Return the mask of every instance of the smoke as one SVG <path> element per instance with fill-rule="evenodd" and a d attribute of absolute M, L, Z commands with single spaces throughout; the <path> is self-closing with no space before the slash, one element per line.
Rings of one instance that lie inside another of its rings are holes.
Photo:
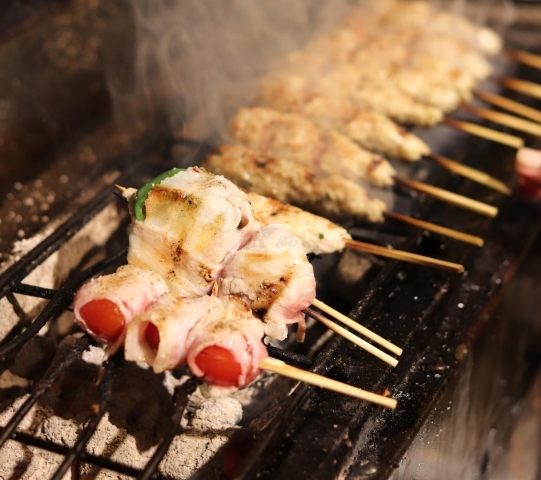
<path fill-rule="evenodd" d="M 126 81 L 126 59 L 117 57 L 111 67 L 110 86 L 117 121 L 124 130 L 139 131 L 166 119 L 175 135 L 217 142 L 226 138 L 227 121 L 239 106 L 249 104 L 253 98 L 257 79 L 266 74 L 290 52 L 302 48 L 316 36 L 323 33 L 343 20 L 352 7 L 363 7 L 367 19 L 388 8 L 393 3 L 387 0 L 375 2 L 361 0 L 130 0 L 135 24 L 132 76 Z M 433 11 L 447 10 L 454 13 L 464 14 L 478 26 L 490 21 L 500 27 L 512 18 L 511 2 L 507 0 L 451 0 L 430 0 L 429 4 Z M 499 17 L 489 16 L 486 12 L 500 12 Z M 371 22 L 360 16 L 368 30 Z"/>
<path fill-rule="evenodd" d="M 136 39 L 134 67 L 134 79 L 127 89 L 125 81 L 121 89 L 115 81 L 110 82 L 117 120 L 125 127 L 132 129 L 155 121 L 163 115 L 167 117 L 174 132 L 197 138 L 216 139 L 223 138 L 227 120 L 239 105 L 248 103 L 253 95 L 256 79 L 264 74 L 273 63 L 292 50 L 302 47 L 313 35 L 323 32 L 338 21 L 348 9 L 348 0 L 318 1 L 284 0 L 131 0 L 136 26 Z"/>

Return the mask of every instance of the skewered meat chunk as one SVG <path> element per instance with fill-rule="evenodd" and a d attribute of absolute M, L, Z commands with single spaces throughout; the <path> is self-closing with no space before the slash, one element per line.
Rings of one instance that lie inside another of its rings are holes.
<path fill-rule="evenodd" d="M 222 305 L 219 299 L 206 295 L 198 298 L 188 299 L 172 294 L 164 294 L 156 302 L 143 313 L 137 316 L 128 326 L 124 345 L 125 359 L 133 361 L 144 362 L 153 368 L 154 372 L 158 373 L 175 368 L 185 363 L 187 354 L 186 340 L 191 329 L 204 315 L 209 315 L 213 309 L 223 310 Z"/>
<path fill-rule="evenodd" d="M 304 325 L 304 315 L 302 311 L 313 303 L 316 291 L 316 285 L 313 269 L 306 257 L 306 253 L 301 241 L 280 224 L 274 223 L 263 228 L 245 247 L 234 254 L 226 264 L 222 273 L 222 277 L 218 283 L 218 295 L 233 295 L 238 297 L 260 316 L 265 323 L 265 335 L 281 340 L 286 339 L 288 325 L 299 322 Z"/>
<path fill-rule="evenodd" d="M 308 119 L 299 115 L 282 113 L 268 108 L 241 108 L 231 122 L 231 129 L 234 139 L 267 155 L 295 162 L 318 169 L 330 174 L 338 174 L 354 180 L 367 180 L 378 187 L 392 185 L 395 171 L 386 159 L 378 155 L 363 149 L 347 138 L 334 130 L 326 132 L 320 129 Z"/>
<path fill-rule="evenodd" d="M 187 343 L 188 349 L 187 362 L 193 374 L 207 381 L 211 386 L 210 395 L 221 395 L 226 394 L 237 388 L 242 388 L 254 380 L 259 373 L 259 363 L 269 355 L 261 340 L 264 334 L 264 324 L 254 316 L 251 309 L 237 297 L 222 297 L 222 307 L 212 309 L 195 324 L 189 333 Z"/>
<path fill-rule="evenodd" d="M 327 218 L 342 219 L 353 217 L 366 219 L 375 222 L 383 221 L 383 212 L 386 208 L 384 202 L 369 197 L 365 189 L 346 179 L 338 176 L 318 177 L 315 171 L 301 165 L 261 154 L 241 145 L 222 146 L 214 153 L 208 156 L 204 163 L 205 168 L 217 174 L 224 175 L 243 189 L 251 189 L 262 195 L 272 197 L 284 203 L 291 203 L 314 213 L 320 213 Z"/>
<path fill-rule="evenodd" d="M 475 49 L 479 49 L 485 55 L 494 56 L 501 52 L 503 45 L 503 40 L 498 34 L 488 27 L 478 27 L 465 18 L 447 11 L 436 11 L 431 3 L 424 1 L 405 1 L 388 0 L 381 8 L 382 15 L 379 21 L 380 26 L 385 27 L 390 30 L 395 28 L 406 29 L 413 31 L 425 31 L 429 36 L 440 35 L 452 39 L 456 42 L 471 46 Z"/>
<path fill-rule="evenodd" d="M 226 179 L 211 174 L 195 166 L 164 180 L 151 189 L 145 202 L 146 216 L 145 221 L 133 220 L 128 262 L 141 268 L 155 272 L 164 278 L 171 292 L 189 298 L 197 297 L 209 293 L 225 262 L 234 252 L 246 244 L 259 229 L 259 223 L 254 219 L 252 210 L 246 195 Z"/>
<path fill-rule="evenodd" d="M 409 133 L 384 115 L 379 113 L 360 109 L 353 102 L 319 92 L 313 86 L 305 76 L 283 74 L 273 76 L 267 76 L 260 82 L 259 101 L 264 105 L 282 112 L 304 115 L 324 130 L 336 130 L 358 143 L 363 148 L 386 155 L 412 161 L 418 160 L 431 151 L 423 141 L 413 134 Z M 438 119 L 428 117 L 427 122 L 439 121 L 442 117 L 438 112 Z"/>
<path fill-rule="evenodd" d="M 73 302 L 75 318 L 79 325 L 95 339 L 109 345 L 113 345 L 113 351 L 123 340 L 126 327 L 135 317 L 143 312 L 159 297 L 167 292 L 167 287 L 163 279 L 153 272 L 130 265 L 126 265 L 119 268 L 115 273 L 92 279 L 83 285 L 78 291 Z"/>
<path fill-rule="evenodd" d="M 254 192 L 248 192 L 248 197 L 254 210 L 255 217 L 265 226 L 274 223 L 279 223 L 286 227 L 290 232 L 300 239 L 306 253 L 323 254 L 339 251 L 343 249 L 346 241 L 351 239 L 350 234 L 343 228 L 325 218 L 310 213 L 291 205 L 282 203 L 276 200 L 258 194 Z"/>

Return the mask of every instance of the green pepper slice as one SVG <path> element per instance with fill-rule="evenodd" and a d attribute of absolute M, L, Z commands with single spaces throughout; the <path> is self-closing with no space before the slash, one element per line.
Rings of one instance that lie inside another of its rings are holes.
<path fill-rule="evenodd" d="M 146 216 L 145 206 L 144 205 L 149 193 L 154 187 L 160 183 L 165 179 L 171 177 L 175 175 L 181 171 L 185 171 L 185 168 L 174 168 L 161 174 L 140 188 L 137 192 L 135 196 L 134 203 L 134 215 L 136 220 L 143 221 L 145 220 Z"/>

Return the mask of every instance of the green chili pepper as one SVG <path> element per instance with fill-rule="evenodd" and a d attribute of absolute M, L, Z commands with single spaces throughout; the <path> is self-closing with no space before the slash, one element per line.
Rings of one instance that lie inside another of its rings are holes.
<path fill-rule="evenodd" d="M 149 193 L 155 186 L 159 184 L 165 179 L 171 177 L 175 175 L 181 171 L 187 170 L 183 168 L 174 168 L 170 170 L 163 173 L 152 180 L 140 188 L 137 192 L 135 196 L 134 203 L 134 215 L 136 220 L 143 221 L 145 220 L 146 216 L 145 206 L 144 205 Z"/>

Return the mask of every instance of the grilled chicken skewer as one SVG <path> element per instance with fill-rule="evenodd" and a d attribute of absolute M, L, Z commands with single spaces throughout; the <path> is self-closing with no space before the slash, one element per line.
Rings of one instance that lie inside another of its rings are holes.
<path fill-rule="evenodd" d="M 205 160 L 204 166 L 209 170 L 225 176 L 243 188 L 256 190 L 258 193 L 275 198 L 284 203 L 290 203 L 333 220 L 343 220 L 353 217 L 375 222 L 383 221 L 386 205 L 381 201 L 373 199 L 367 194 L 365 189 L 345 178 L 334 175 L 324 177 L 318 176 L 314 170 L 296 163 L 264 155 L 241 145 L 224 146 Z M 496 208 L 444 190 L 400 178 L 400 182 L 452 203 L 492 217 L 498 212 Z"/>
<path fill-rule="evenodd" d="M 376 186 L 388 186 L 394 183 L 393 178 L 396 172 L 387 160 L 379 155 L 365 150 L 335 130 L 324 131 L 320 129 L 311 121 L 303 116 L 283 113 L 267 108 L 241 108 L 231 122 L 231 133 L 234 140 L 269 156 L 281 158 L 318 169 L 328 174 L 336 174 L 357 181 L 366 181 Z"/>

